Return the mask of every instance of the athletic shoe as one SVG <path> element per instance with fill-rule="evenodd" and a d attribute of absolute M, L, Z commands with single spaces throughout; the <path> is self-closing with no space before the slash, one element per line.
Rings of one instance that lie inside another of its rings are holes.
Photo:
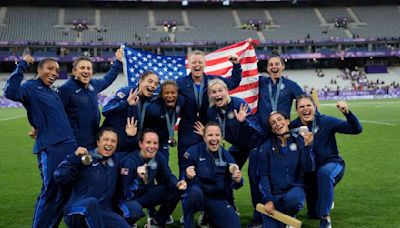
<path fill-rule="evenodd" d="M 198 219 L 198 226 L 200 226 L 202 228 L 206 228 L 210 227 L 209 224 L 208 218 L 207 214 L 204 213 L 204 211 L 201 211 L 199 216 Z"/>
<path fill-rule="evenodd" d="M 326 219 L 321 219 L 319 228 L 332 228 L 331 221 L 325 218 Z"/>
<path fill-rule="evenodd" d="M 240 213 L 238 209 L 236 209 L 235 212 L 237 215 L 238 216 L 240 216 Z"/>
<path fill-rule="evenodd" d="M 170 225 L 174 223 L 174 219 L 173 218 L 171 214 L 165 223 L 166 225 Z"/>
<path fill-rule="evenodd" d="M 154 218 L 152 218 L 149 223 L 148 223 L 143 227 L 148 228 L 161 228 L 165 226 L 160 226 Z"/>

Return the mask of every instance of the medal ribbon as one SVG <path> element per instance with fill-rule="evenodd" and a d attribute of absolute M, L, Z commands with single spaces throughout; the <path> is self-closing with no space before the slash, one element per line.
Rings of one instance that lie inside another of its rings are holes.
<path fill-rule="evenodd" d="M 147 107 L 149 103 L 146 100 L 142 105 L 141 100 L 138 105 L 138 109 L 139 109 L 138 113 L 139 117 L 139 127 L 138 125 L 139 130 L 142 130 L 145 116 L 146 110 Z"/>
<path fill-rule="evenodd" d="M 218 121 L 220 125 L 222 134 L 222 137 L 223 141 L 225 137 L 225 133 L 226 119 L 226 112 L 225 110 L 225 114 L 223 110 L 217 108 L 217 115 Z M 221 118 L 220 111 L 223 115 L 223 118 Z"/>
<path fill-rule="evenodd" d="M 198 91 L 196 85 L 193 81 L 193 88 L 195 96 L 197 108 L 198 114 L 200 111 L 200 110 L 202 103 L 202 99 L 205 83 L 203 78 L 200 85 L 200 89 Z"/>
<path fill-rule="evenodd" d="M 176 121 L 175 110 L 171 110 L 169 111 L 165 106 L 166 119 L 167 127 L 168 130 L 169 138 L 173 139 L 174 137 L 174 128 Z M 172 112 L 171 119 L 170 116 L 170 111 Z"/>
<path fill-rule="evenodd" d="M 277 111 L 277 109 L 279 97 L 280 92 L 282 83 L 283 80 L 280 77 L 277 86 L 275 97 L 273 99 L 272 90 L 272 78 L 271 81 L 268 85 L 269 93 L 270 100 L 272 108 L 272 111 Z"/>

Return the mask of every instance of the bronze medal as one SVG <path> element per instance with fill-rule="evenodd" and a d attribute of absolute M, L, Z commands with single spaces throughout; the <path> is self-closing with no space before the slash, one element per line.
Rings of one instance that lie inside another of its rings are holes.
<path fill-rule="evenodd" d="M 168 142 L 169 146 L 174 147 L 178 144 L 177 143 L 175 139 L 173 138 L 169 138 Z"/>
<path fill-rule="evenodd" d="M 89 154 L 84 154 L 81 158 L 81 160 L 82 164 L 86 165 L 90 165 L 93 161 L 93 159 L 91 155 Z"/>

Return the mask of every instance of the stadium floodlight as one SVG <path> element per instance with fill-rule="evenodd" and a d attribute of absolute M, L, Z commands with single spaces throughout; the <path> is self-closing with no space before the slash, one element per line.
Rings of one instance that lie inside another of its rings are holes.
<path fill-rule="evenodd" d="M 182 6 L 187 6 L 188 4 L 188 0 L 184 0 L 181 2 Z"/>
<path fill-rule="evenodd" d="M 223 6 L 229 6 L 230 3 L 229 0 L 223 0 L 222 3 Z"/>

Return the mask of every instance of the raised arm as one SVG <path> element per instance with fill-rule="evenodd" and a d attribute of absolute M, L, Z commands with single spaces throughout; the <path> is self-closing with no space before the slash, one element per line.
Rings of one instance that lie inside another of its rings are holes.
<path fill-rule="evenodd" d="M 96 85 L 96 88 L 98 93 L 102 91 L 111 85 L 115 80 L 120 72 L 122 72 L 122 50 L 121 48 L 117 50 L 115 54 L 116 59 L 110 69 L 102 79 L 93 80 L 93 81 Z"/>
<path fill-rule="evenodd" d="M 335 119 L 334 131 L 339 133 L 348 134 L 358 134 L 362 132 L 362 127 L 359 121 L 355 115 L 350 111 L 348 106 L 346 102 L 344 101 L 338 101 L 337 103 L 337 107 L 339 111 L 345 115 L 346 119 L 346 121 Z"/>
<path fill-rule="evenodd" d="M 18 63 L 16 68 L 11 74 L 8 80 L 4 89 L 4 93 L 5 97 L 11 100 L 16 101 L 23 102 L 24 98 L 26 97 L 28 93 L 28 89 L 20 86 L 23 79 L 24 74 L 29 64 L 32 64 L 34 61 L 33 57 L 29 55 L 27 55 L 23 57 L 23 60 Z"/>

